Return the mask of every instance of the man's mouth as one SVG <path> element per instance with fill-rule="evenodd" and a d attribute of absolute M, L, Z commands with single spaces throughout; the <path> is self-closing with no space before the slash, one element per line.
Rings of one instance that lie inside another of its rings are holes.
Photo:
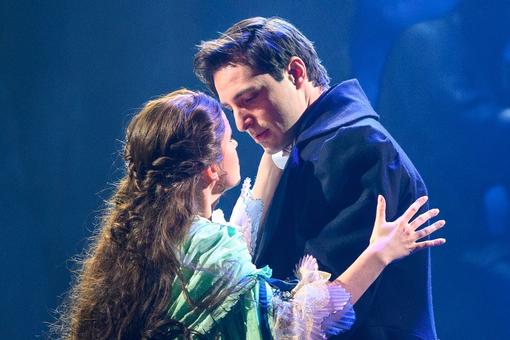
<path fill-rule="evenodd" d="M 260 142 L 267 138 L 269 135 L 269 129 L 266 129 L 261 132 L 255 135 L 254 138 L 257 141 L 255 142 Z"/>

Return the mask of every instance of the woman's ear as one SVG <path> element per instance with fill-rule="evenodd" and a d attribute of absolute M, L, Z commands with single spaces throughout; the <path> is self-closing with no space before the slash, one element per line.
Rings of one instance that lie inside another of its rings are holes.
<path fill-rule="evenodd" d="M 213 164 L 209 166 L 204 170 L 203 169 L 202 176 L 203 178 L 207 184 L 208 185 L 219 180 L 220 175 L 219 171 L 221 170 L 217 164 Z"/>

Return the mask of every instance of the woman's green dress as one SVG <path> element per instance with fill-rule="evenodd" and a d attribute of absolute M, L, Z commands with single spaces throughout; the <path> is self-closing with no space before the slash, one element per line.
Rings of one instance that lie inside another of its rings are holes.
<path fill-rule="evenodd" d="M 320 339 L 329 334 L 336 334 L 349 328 L 354 320 L 354 313 L 349 301 L 350 296 L 341 286 L 328 284 L 329 274 L 318 271 L 315 260 L 309 256 L 308 262 L 301 266 L 298 275 L 300 282 L 292 292 L 282 292 L 270 286 L 271 270 L 268 266 L 259 269 L 253 264 L 249 249 L 251 242 L 247 236 L 256 234 L 256 230 L 251 229 L 251 222 L 258 218 L 243 217 L 250 224 L 248 233 L 246 227 L 236 227 L 222 223 L 217 223 L 201 217 L 196 217 L 181 248 L 181 276 L 174 280 L 171 289 L 171 304 L 168 310 L 168 317 L 180 322 L 193 331 L 208 338 L 231 339 L 260 339 L 273 338 Z M 245 183 L 237 206 L 241 205 L 244 209 L 233 209 L 253 216 L 258 214 Z M 244 220 L 236 216 L 235 221 Z"/>

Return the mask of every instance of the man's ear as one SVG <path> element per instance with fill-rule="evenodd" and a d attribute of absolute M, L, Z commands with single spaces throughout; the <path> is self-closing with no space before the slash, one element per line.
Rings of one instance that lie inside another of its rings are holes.
<path fill-rule="evenodd" d="M 207 184 L 211 184 L 211 183 L 219 180 L 220 173 L 220 169 L 218 165 L 216 164 L 212 164 L 205 169 L 203 170 L 202 175 L 203 178 Z"/>
<path fill-rule="evenodd" d="M 295 56 L 290 58 L 287 68 L 288 75 L 290 80 L 296 87 L 296 88 L 300 88 L 307 79 L 306 66 L 304 62 L 301 58 Z"/>

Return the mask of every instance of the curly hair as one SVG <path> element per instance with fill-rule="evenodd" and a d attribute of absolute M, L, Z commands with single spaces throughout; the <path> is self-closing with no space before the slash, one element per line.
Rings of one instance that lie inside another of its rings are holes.
<path fill-rule="evenodd" d="M 100 227 L 82 261 L 61 316 L 59 331 L 61 337 L 71 339 L 129 339 L 134 338 L 149 339 L 166 338 L 179 335 L 189 339 L 191 331 L 178 322 L 167 317 L 167 310 L 171 299 L 169 287 L 180 278 L 179 246 L 184 239 L 197 212 L 196 195 L 201 172 L 208 166 L 221 160 L 221 141 L 225 129 L 221 108 L 215 100 L 204 94 L 183 89 L 148 102 L 132 119 L 127 130 L 124 152 L 126 175 L 120 180 L 103 216 Z"/>
<path fill-rule="evenodd" d="M 215 88 L 213 78 L 214 73 L 222 67 L 231 63 L 236 63 L 249 66 L 258 73 L 269 73 L 275 80 L 279 81 L 283 79 L 283 72 L 287 66 L 291 57 L 295 56 L 299 57 L 304 61 L 307 68 L 307 75 L 314 85 L 325 88 L 329 87 L 330 79 L 327 72 L 320 60 L 312 42 L 307 38 L 292 24 L 278 17 L 265 18 L 261 17 L 253 17 L 241 21 L 235 24 L 217 38 L 209 41 L 203 41 L 198 47 L 194 60 L 194 71 L 197 77 L 215 94 Z"/>

